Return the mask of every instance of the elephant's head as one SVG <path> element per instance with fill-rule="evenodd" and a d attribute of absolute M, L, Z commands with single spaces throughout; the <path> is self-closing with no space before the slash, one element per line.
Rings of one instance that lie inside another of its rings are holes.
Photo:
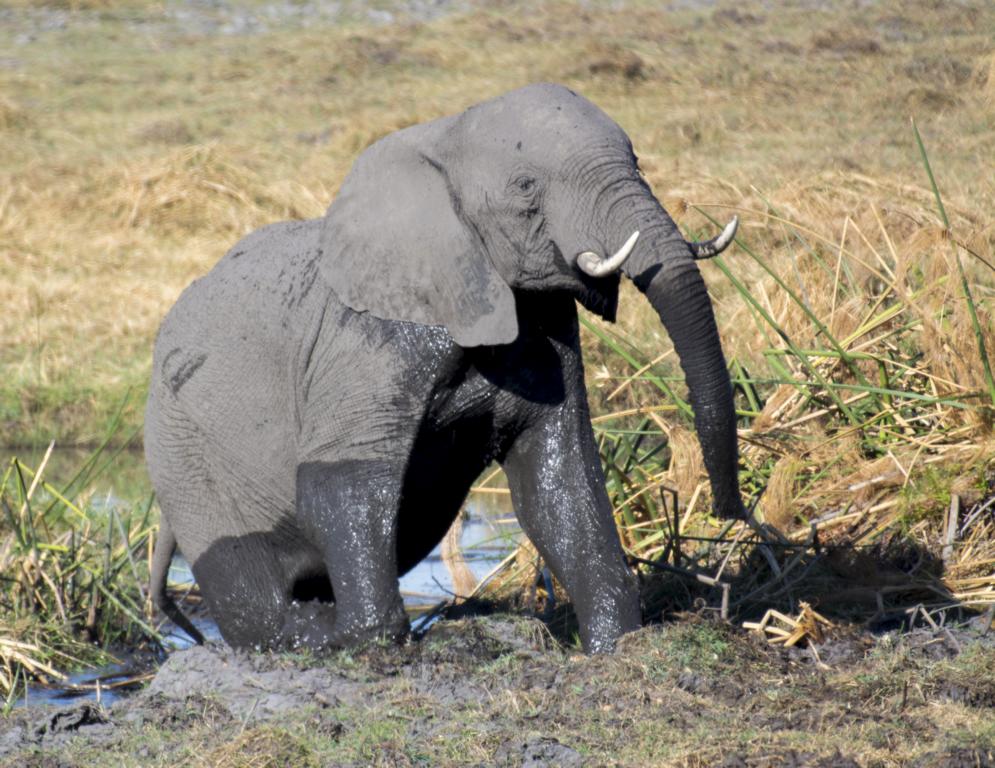
<path fill-rule="evenodd" d="M 735 222 L 717 239 L 706 244 L 687 243 L 641 177 L 630 141 L 622 129 L 592 103 L 562 86 L 545 84 L 529 86 L 473 107 L 463 113 L 399 131 L 375 143 L 360 156 L 327 214 L 320 268 L 340 299 L 351 307 L 383 318 L 446 326 L 457 343 L 465 347 L 511 343 L 518 333 L 514 295 L 527 291 L 569 291 L 587 308 L 612 321 L 616 310 L 620 268 L 646 296 L 672 337 L 688 382 L 698 432 L 718 513 L 732 517 L 744 513 L 738 489 L 735 414 L 731 387 L 708 294 L 694 259 L 712 255 L 731 241 Z"/>

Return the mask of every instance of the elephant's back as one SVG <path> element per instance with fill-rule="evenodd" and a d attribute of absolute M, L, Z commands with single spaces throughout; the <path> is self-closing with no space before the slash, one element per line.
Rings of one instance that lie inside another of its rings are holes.
<path fill-rule="evenodd" d="M 239 388 L 238 402 L 259 394 L 255 390 L 280 390 L 283 398 L 292 382 L 277 380 L 293 372 L 293 356 L 313 312 L 312 291 L 323 293 L 317 286 L 320 220 L 271 224 L 244 237 L 205 275 L 186 288 L 163 321 L 155 345 L 153 361 L 153 385 L 159 384 L 175 398 L 191 399 L 180 392 L 193 388 L 198 379 L 207 390 L 198 394 L 208 397 L 231 386 Z"/>
<path fill-rule="evenodd" d="M 274 335 L 281 338 L 293 333 L 293 327 L 315 285 L 318 274 L 317 262 L 321 253 L 319 239 L 322 220 L 277 222 L 254 231 L 233 246 L 206 275 L 192 282 L 182 293 L 164 320 L 159 333 L 187 333 L 201 337 L 206 331 L 217 337 L 230 336 L 234 330 L 250 329 L 258 339 L 262 335 Z"/>
<path fill-rule="evenodd" d="M 319 221 L 276 223 L 250 234 L 231 249 L 208 274 L 190 284 L 163 321 L 155 346 L 146 429 L 151 458 L 167 453 L 198 454 L 215 484 L 237 486 L 253 484 L 265 519 L 292 504 L 296 445 L 298 355 L 326 289 L 316 286 Z M 245 521 L 247 530 L 271 528 L 272 520 Z"/>

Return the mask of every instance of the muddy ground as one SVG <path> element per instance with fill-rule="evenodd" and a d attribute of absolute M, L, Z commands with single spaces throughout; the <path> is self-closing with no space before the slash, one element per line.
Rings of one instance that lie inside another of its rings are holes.
<path fill-rule="evenodd" d="M 816 650 L 774 647 L 752 632 L 692 614 L 628 636 L 614 657 L 586 657 L 557 643 L 538 621 L 500 615 L 437 623 L 421 640 L 399 647 L 373 646 L 323 657 L 236 653 L 221 645 L 174 652 L 147 688 L 106 708 L 88 702 L 16 712 L 0 723 L 0 765 L 7 767 L 136 766 L 401 766 L 420 765 L 599 766 L 603 765 L 752 766 L 995 766 L 995 630 L 984 634 L 977 623 L 954 630 L 874 634 L 856 628 L 836 629 Z"/>

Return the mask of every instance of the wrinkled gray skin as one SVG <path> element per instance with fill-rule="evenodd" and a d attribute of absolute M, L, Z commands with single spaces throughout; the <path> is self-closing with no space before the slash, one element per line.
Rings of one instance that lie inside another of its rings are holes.
<path fill-rule="evenodd" d="M 573 599 L 585 650 L 606 651 L 641 622 L 636 585 L 620 547 L 590 422 L 583 373 L 575 301 L 613 321 L 620 277 L 591 278 L 576 269 L 578 253 L 612 254 L 637 228 L 641 234 L 624 270 L 651 302 L 674 341 L 688 384 L 718 514 L 741 516 L 733 397 L 711 306 L 691 249 L 640 176 L 630 142 L 620 127 L 587 100 L 558 85 L 532 85 L 435 121 L 391 134 L 362 153 L 324 219 L 273 224 L 242 239 L 206 276 L 188 287 L 163 323 L 156 343 L 145 436 L 148 463 L 167 530 L 157 553 L 153 589 L 164 609 L 175 610 L 161 588 L 175 535 L 225 639 L 234 646 L 328 648 L 379 636 L 402 638 L 408 629 L 397 579 L 425 556 L 447 531 L 476 476 L 494 459 L 505 469 L 520 524 Z"/>

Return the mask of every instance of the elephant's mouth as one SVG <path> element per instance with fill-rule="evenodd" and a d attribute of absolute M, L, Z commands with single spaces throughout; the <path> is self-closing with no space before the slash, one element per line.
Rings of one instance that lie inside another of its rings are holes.
<path fill-rule="evenodd" d="M 576 297 L 577 301 L 586 309 L 596 314 L 609 322 L 614 322 L 616 317 L 621 276 L 617 271 L 604 277 L 594 278 L 582 273 L 579 278 L 583 288 Z"/>

